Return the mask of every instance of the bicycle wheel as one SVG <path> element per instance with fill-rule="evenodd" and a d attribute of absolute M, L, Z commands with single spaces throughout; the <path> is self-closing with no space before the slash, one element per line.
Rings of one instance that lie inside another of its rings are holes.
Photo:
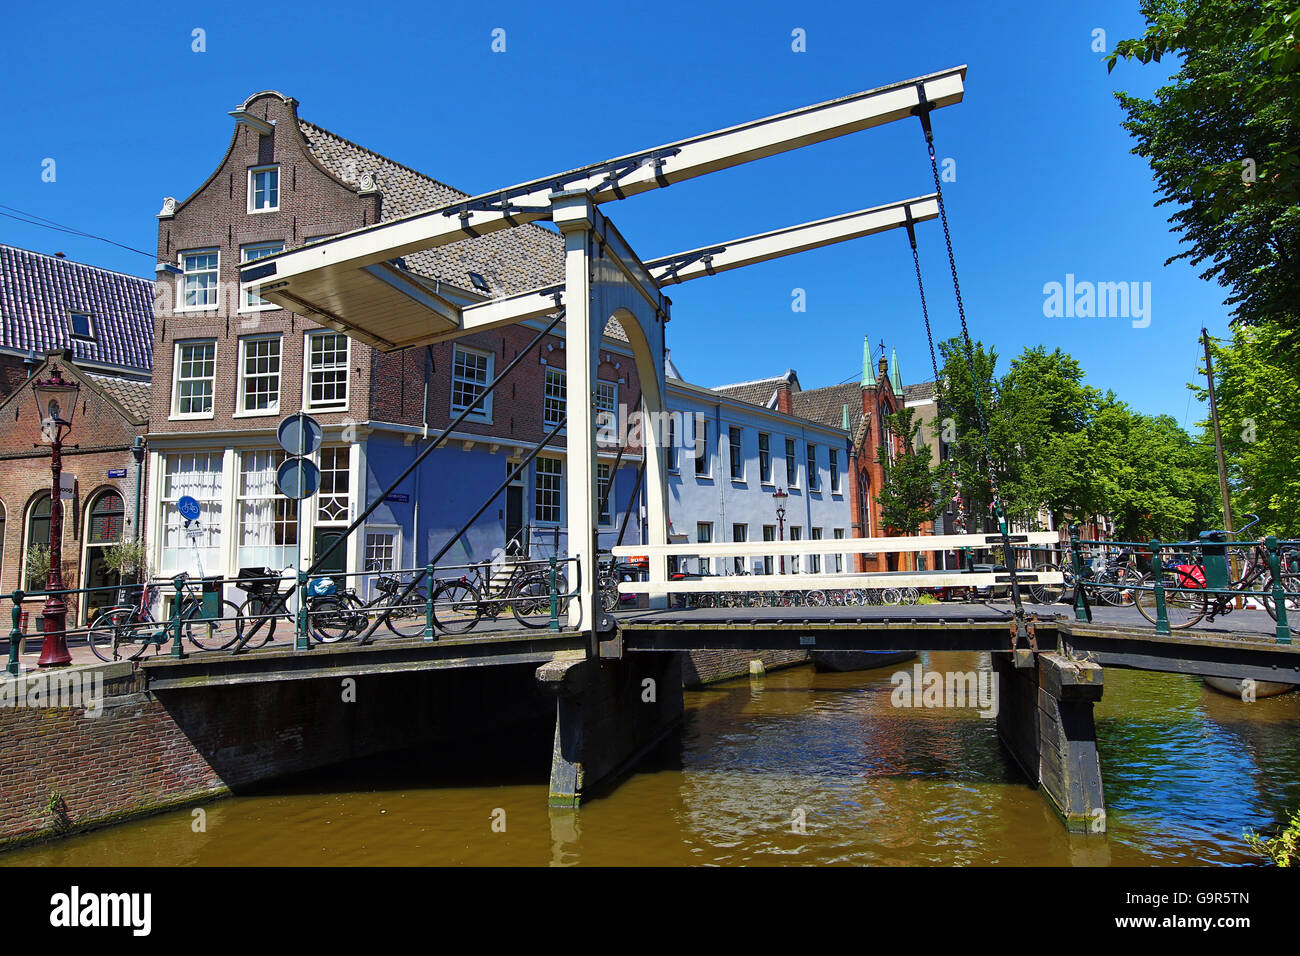
<path fill-rule="evenodd" d="M 127 606 L 106 610 L 96 617 L 88 633 L 88 642 L 95 655 L 103 661 L 110 662 L 122 659 L 137 660 L 149 647 L 148 632 L 152 632 L 155 628 L 140 620 L 135 609 Z"/>
<path fill-rule="evenodd" d="M 897 588 L 885 588 L 880 593 L 880 604 L 891 606 L 902 604 L 902 594 Z"/>
<path fill-rule="evenodd" d="M 545 628 L 551 623 L 552 601 L 550 576 L 549 572 L 542 574 L 530 574 L 518 580 L 509 594 L 511 610 L 517 621 L 526 627 L 535 628 Z M 565 598 L 557 597 L 555 610 L 558 618 L 568 616 Z M 561 594 L 567 591 L 567 585 L 562 576 L 557 576 L 556 591 Z"/>
<path fill-rule="evenodd" d="M 283 601 L 275 597 L 268 598 L 255 594 L 249 596 L 238 609 L 236 620 L 236 642 L 249 635 L 244 647 L 250 649 L 260 647 L 272 641 L 278 618 L 285 613 Z"/>
<path fill-rule="evenodd" d="M 1059 602 L 1064 595 L 1065 587 L 1064 583 L 1057 584 L 1035 583 L 1028 586 L 1031 599 L 1034 603 L 1046 605 L 1053 605 Z M 1039 574 L 1050 573 L 1060 571 L 1057 567 L 1049 564 L 1035 567 L 1035 573 Z"/>
<path fill-rule="evenodd" d="M 220 602 L 217 616 L 211 620 L 202 617 L 202 604 L 196 601 L 185 609 L 186 617 L 182 624 L 183 634 L 193 645 L 201 650 L 212 650 L 228 648 L 235 643 L 239 635 L 238 627 L 239 609 L 232 601 L 224 600 Z"/>
<path fill-rule="evenodd" d="M 327 644 L 340 642 L 365 631 L 368 620 L 360 599 L 351 594 L 335 594 L 313 599 L 308 610 L 308 630 L 317 642 Z"/>
<path fill-rule="evenodd" d="M 900 592 L 902 603 L 909 605 L 914 605 L 918 603 L 920 599 L 920 593 L 918 589 L 914 587 L 902 588 Z"/>
<path fill-rule="evenodd" d="M 1293 631 L 1300 630 L 1300 595 L 1300 575 L 1287 572 L 1281 574 L 1282 589 L 1292 596 L 1284 596 L 1283 605 L 1286 612 L 1289 627 Z M 1277 617 L 1275 602 L 1272 597 L 1263 597 L 1264 606 L 1271 618 L 1276 621 Z M 1261 583 L 1255 586 L 1257 590 L 1271 591 L 1272 585 L 1272 578 L 1269 574 Z"/>
<path fill-rule="evenodd" d="M 599 590 L 601 605 L 605 613 L 610 613 L 618 609 L 620 598 L 618 588 L 618 579 L 612 575 L 606 574 L 599 578 Z"/>
<path fill-rule="evenodd" d="M 1179 569 L 1165 569 L 1160 578 L 1165 588 L 1165 599 L 1167 619 L 1171 629 L 1183 629 L 1195 625 L 1206 613 L 1208 597 L 1204 590 L 1192 576 Z M 1157 623 L 1157 610 L 1154 590 L 1149 590 L 1154 586 L 1155 578 L 1149 574 L 1142 578 L 1143 590 L 1137 592 L 1136 604 L 1140 613 L 1152 624 Z"/>
<path fill-rule="evenodd" d="M 822 607 L 827 605 L 827 597 L 824 591 L 817 589 L 807 591 L 804 597 L 805 601 L 809 607 Z"/>
<path fill-rule="evenodd" d="M 1142 576 L 1132 568 L 1125 567 L 1104 573 L 1098 583 L 1117 586 L 1098 589 L 1103 602 L 1112 606 L 1121 607 L 1131 607 L 1135 602 L 1135 595 L 1139 592 L 1131 588 L 1142 584 Z"/>
<path fill-rule="evenodd" d="M 394 595 L 385 612 L 385 623 L 389 630 L 400 637 L 423 637 L 428 621 L 428 603 L 425 590 L 421 588 L 414 588 L 404 599 L 399 601 L 400 594 Z M 438 620 L 435 613 L 435 625 Z"/>
<path fill-rule="evenodd" d="M 463 633 L 472 629 L 478 622 L 482 613 L 481 597 L 476 588 L 464 581 L 444 581 L 438 585 L 433 596 L 433 614 L 435 625 L 438 629 L 451 633 Z"/>

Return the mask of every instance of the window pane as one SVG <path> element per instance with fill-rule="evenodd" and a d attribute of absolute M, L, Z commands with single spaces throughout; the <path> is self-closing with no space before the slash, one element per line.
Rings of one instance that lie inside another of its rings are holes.
<path fill-rule="evenodd" d="M 490 355 L 467 351 L 458 347 L 454 349 L 452 380 L 452 413 L 458 413 L 472 405 L 476 405 L 475 411 L 482 414 L 488 414 L 487 398 L 483 397 L 490 377 Z"/>
<path fill-rule="evenodd" d="M 275 487 L 276 469 L 287 457 L 281 449 L 244 452 L 240 454 L 240 468 L 237 486 L 238 512 L 237 565 L 241 567 L 266 567 L 279 570 L 298 560 L 297 537 L 297 502 L 281 495 Z"/>
<path fill-rule="evenodd" d="M 182 343 L 178 346 L 176 373 L 176 412 L 182 415 L 211 413 L 213 406 L 213 381 L 215 369 L 215 342 Z"/>
<path fill-rule="evenodd" d="M 345 523 L 349 516 L 349 478 L 350 446 L 323 447 L 320 453 L 321 487 L 317 496 L 318 510 L 317 519 L 318 523 Z"/>
<path fill-rule="evenodd" d="M 566 410 L 566 377 L 563 371 L 548 368 L 545 375 L 544 398 L 544 414 L 543 421 L 546 426 L 553 427 L 565 418 Z"/>
<path fill-rule="evenodd" d="M 243 381 L 243 411 L 274 411 L 278 409 L 281 359 L 281 338 L 276 337 L 244 340 Z"/>
<path fill-rule="evenodd" d="M 314 408 L 341 407 L 347 404 L 348 366 L 348 338 L 341 333 L 314 333 L 309 336 L 309 357 L 308 406 Z"/>
<path fill-rule="evenodd" d="M 558 523 L 561 517 L 561 504 L 563 472 L 563 462 L 559 459 L 538 457 L 534 463 L 535 491 L 535 520 L 539 522 Z"/>
<path fill-rule="evenodd" d="M 189 571 L 197 573 L 200 561 L 204 570 L 210 572 L 217 571 L 220 557 L 222 522 L 222 452 L 170 454 L 165 457 L 162 490 L 163 551 L 161 572 Z M 195 498 L 201 505 L 196 534 L 185 531 L 185 522 L 176 507 L 176 502 L 185 495 Z"/>

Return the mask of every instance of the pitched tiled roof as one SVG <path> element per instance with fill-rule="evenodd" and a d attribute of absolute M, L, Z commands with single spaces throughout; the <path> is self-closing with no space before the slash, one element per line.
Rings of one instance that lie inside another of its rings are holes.
<path fill-rule="evenodd" d="M 935 398 L 935 382 L 924 382 L 916 384 L 903 386 L 904 402 L 921 401 Z"/>
<path fill-rule="evenodd" d="M 848 433 L 856 434 L 858 425 L 862 419 L 862 390 L 858 381 L 838 385 L 801 391 L 792 395 L 792 409 L 797 416 L 838 428 L 842 426 L 844 405 L 848 405 L 849 419 Z"/>
<path fill-rule="evenodd" d="M 37 353 L 71 349 L 75 360 L 148 371 L 152 369 L 154 281 L 126 275 L 82 263 L 0 244 L 0 317 L 3 321 L 0 347 Z M 91 315 L 93 339 L 73 338 L 67 315 L 75 311 Z"/>
<path fill-rule="evenodd" d="M 790 384 L 792 393 L 800 391 L 797 376 L 793 370 L 787 370 L 784 374 L 770 378 L 713 387 L 712 390 L 744 402 L 764 407 L 775 407 L 774 395 L 779 385 L 786 383 Z"/>
<path fill-rule="evenodd" d="M 121 405 L 131 418 L 140 423 L 148 420 L 148 407 L 151 383 L 147 381 L 132 380 L 119 377 L 92 374 L 88 376 L 94 385 Z"/>
<path fill-rule="evenodd" d="M 487 283 L 492 298 L 564 283 L 564 243 L 560 234 L 538 225 L 530 224 L 405 255 L 402 260 L 410 271 L 467 290 L 474 288 L 469 272 L 479 273 Z M 381 222 L 458 202 L 470 195 L 400 164 L 307 121 L 299 120 L 300 128 L 314 155 L 332 174 L 357 189 L 369 173 L 382 194 Z M 626 337 L 618 323 L 611 321 L 604 334 L 626 342 Z"/>

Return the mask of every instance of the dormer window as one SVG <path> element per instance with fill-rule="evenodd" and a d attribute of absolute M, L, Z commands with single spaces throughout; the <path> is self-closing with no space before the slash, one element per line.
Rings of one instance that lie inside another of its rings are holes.
<path fill-rule="evenodd" d="M 69 329 L 72 337 L 93 340 L 94 336 L 94 328 L 91 315 L 83 312 L 70 312 L 68 319 Z"/>
<path fill-rule="evenodd" d="M 276 211 L 279 207 L 279 166 L 267 166 L 249 169 L 248 198 L 248 213 Z"/>

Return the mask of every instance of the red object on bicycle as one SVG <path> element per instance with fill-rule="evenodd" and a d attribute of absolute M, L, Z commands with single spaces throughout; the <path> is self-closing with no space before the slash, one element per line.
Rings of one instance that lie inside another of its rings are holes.
<path fill-rule="evenodd" d="M 1174 566 L 1176 570 L 1184 573 L 1182 574 L 1192 579 L 1196 582 L 1196 586 L 1202 588 L 1206 587 L 1206 580 L 1204 574 L 1204 569 L 1199 565 L 1180 564 Z"/>

